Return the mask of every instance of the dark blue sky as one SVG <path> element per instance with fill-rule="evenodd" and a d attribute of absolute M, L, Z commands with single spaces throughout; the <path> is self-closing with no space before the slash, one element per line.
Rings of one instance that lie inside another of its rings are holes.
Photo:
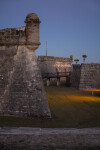
<path fill-rule="evenodd" d="M 46 44 L 46 40 L 47 40 L 48 46 L 48 54 L 49 56 L 68 57 L 72 54 L 74 56 L 74 60 L 76 58 L 80 59 L 80 62 L 82 62 L 82 54 L 86 54 L 88 56 L 87 61 L 88 62 L 96 62 L 100 63 L 100 0 L 0 0 L 0 29 L 13 27 L 12 28 L 16 27 L 25 26 L 25 25 L 24 21 L 27 14 L 31 12 L 36 13 L 39 17 L 41 21 L 40 28 L 40 39 L 41 45 L 36 52 L 37 55 L 45 55 Z"/>

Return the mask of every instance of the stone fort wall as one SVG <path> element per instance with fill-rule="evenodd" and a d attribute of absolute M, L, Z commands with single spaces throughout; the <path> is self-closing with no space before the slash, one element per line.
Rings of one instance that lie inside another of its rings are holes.
<path fill-rule="evenodd" d="M 43 83 L 40 71 L 35 54 L 35 50 L 39 47 L 40 44 L 39 39 L 39 24 L 40 22 L 38 16 L 35 14 L 31 13 L 26 16 L 26 20 L 25 21 L 26 25 L 25 27 L 10 29 L 4 29 L 0 30 L 0 112 L 1 114 L 10 115 L 20 116 L 33 117 L 35 116 L 40 117 L 51 117 L 50 109 L 49 108 Z"/>
<path fill-rule="evenodd" d="M 100 88 L 100 64 L 98 63 L 90 63 L 76 64 L 72 64 L 73 60 L 72 57 L 68 58 L 59 57 L 47 56 L 39 56 L 38 59 L 38 63 L 42 74 L 46 73 L 50 73 L 65 72 L 71 72 L 70 82 L 70 86 L 75 88 L 84 89 L 93 89 L 97 88 L 96 89 Z"/>
<path fill-rule="evenodd" d="M 72 67 L 71 78 L 70 79 L 71 87 L 78 88 L 79 88 L 80 83 L 81 69 L 81 65 L 79 64 L 73 64 Z"/>
<path fill-rule="evenodd" d="M 100 63 L 91 63 L 89 64 L 82 64 L 81 69 L 81 75 L 80 84 L 79 88 L 81 89 L 85 89 L 83 88 L 88 89 L 96 89 L 94 88 L 99 89 L 100 87 Z"/>
<path fill-rule="evenodd" d="M 17 44 L 15 45 L 21 44 L 25 44 L 26 40 L 25 38 L 26 34 L 25 31 L 25 27 L 20 27 L 22 28 L 11 28 L 0 30 L 0 45 L 4 45 L 7 44 L 5 45 L 13 44 L 11 45 Z"/>
<path fill-rule="evenodd" d="M 65 72 L 70 72 L 72 68 L 72 65 L 73 59 L 71 55 L 70 58 L 59 57 L 47 56 L 39 56 L 38 59 L 38 63 L 42 74 L 45 73 L 50 73 Z"/>
<path fill-rule="evenodd" d="M 100 63 L 83 63 L 85 64 L 77 65 L 73 65 L 73 71 L 71 77 L 71 86 L 76 88 L 83 89 L 100 89 Z"/>

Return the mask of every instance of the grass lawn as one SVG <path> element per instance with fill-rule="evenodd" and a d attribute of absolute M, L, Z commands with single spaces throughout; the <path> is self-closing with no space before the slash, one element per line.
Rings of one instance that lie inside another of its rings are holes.
<path fill-rule="evenodd" d="M 48 127 L 53 128 L 51 127 L 57 128 L 55 127 L 59 128 L 63 127 L 64 128 L 75 128 L 94 127 L 100 127 L 100 96 L 92 96 L 92 92 L 90 91 L 81 91 L 63 86 L 58 87 L 54 86 L 49 86 L 51 87 L 45 87 L 46 89 L 47 97 L 52 114 L 54 117 L 54 119 L 50 120 L 32 119 L 26 119 L 14 117 L 6 116 L 0 116 L 0 126 L 20 126 L 39 127 Z"/>

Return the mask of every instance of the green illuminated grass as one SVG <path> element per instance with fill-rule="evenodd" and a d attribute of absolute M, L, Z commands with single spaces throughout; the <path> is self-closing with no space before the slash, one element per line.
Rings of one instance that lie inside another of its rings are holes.
<path fill-rule="evenodd" d="M 80 91 L 76 89 L 69 88 L 62 86 L 63 87 L 49 86 L 51 87 L 46 87 L 46 91 L 49 104 L 53 119 L 49 120 L 35 119 L 27 119 L 12 117 L 4 116 L 0 116 L 0 126 L 21 126 L 40 127 L 55 127 L 59 128 L 62 127 L 67 128 L 69 127 L 74 128 L 93 127 L 100 127 L 100 97 L 92 96 L 92 92 L 86 91 L 88 92 L 82 91 Z"/>

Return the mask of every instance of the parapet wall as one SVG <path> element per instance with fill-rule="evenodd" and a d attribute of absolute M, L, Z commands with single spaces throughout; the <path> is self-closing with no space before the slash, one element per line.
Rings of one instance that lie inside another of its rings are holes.
<path fill-rule="evenodd" d="M 86 63 L 79 65 L 73 65 L 73 70 L 71 74 L 71 86 L 76 88 L 83 89 L 99 89 L 100 87 L 100 63 L 91 63 L 85 64 Z"/>
<path fill-rule="evenodd" d="M 72 60 L 73 62 L 72 58 L 57 57 L 49 56 L 39 56 L 38 59 L 38 63 L 42 74 L 45 73 L 50 73 L 65 72 L 70 72 L 72 68 Z"/>
<path fill-rule="evenodd" d="M 9 45 L 13 45 L 17 44 L 15 45 L 21 44 L 25 44 L 26 41 L 25 36 L 26 36 L 25 33 L 25 27 L 20 27 L 22 28 L 14 28 L 10 29 L 12 28 L 8 29 L 10 28 L 6 29 L 0 30 L 0 45 L 6 45 L 4 44 L 8 45 L 11 44 Z"/>
<path fill-rule="evenodd" d="M 67 62 L 72 61 L 71 58 L 60 57 L 48 56 L 38 56 L 38 60 L 41 61 L 56 61 Z"/>
<path fill-rule="evenodd" d="M 82 89 L 99 89 L 100 87 L 100 63 L 91 63 L 89 64 L 82 64 L 81 67 L 81 75 L 79 88 Z"/>

